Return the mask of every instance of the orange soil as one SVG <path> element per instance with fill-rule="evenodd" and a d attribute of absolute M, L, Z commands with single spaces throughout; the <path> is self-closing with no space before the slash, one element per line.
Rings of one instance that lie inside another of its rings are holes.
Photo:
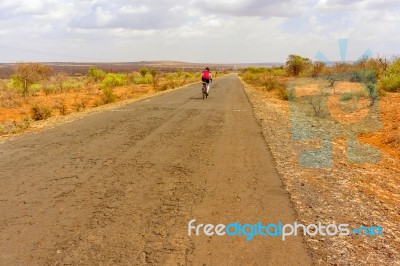
<path fill-rule="evenodd" d="M 390 154 L 400 160 L 400 98 L 400 94 L 388 93 L 386 96 L 381 98 L 379 102 L 382 118 L 382 130 L 365 134 L 360 137 L 361 141 L 368 143 L 375 146 L 379 148 L 383 151 Z"/>
<path fill-rule="evenodd" d="M 16 121 L 17 122 L 27 117 L 31 117 L 32 107 L 36 105 L 46 107 L 52 110 L 52 116 L 57 116 L 62 115 L 57 107 L 61 102 L 65 105 L 67 114 L 77 112 L 84 109 L 102 105 L 102 90 L 98 89 L 97 87 L 93 86 L 80 91 L 76 91 L 46 95 L 42 92 L 37 95 L 23 97 L 19 95 L 13 95 L 18 98 L 15 104 L 12 104 L 12 106 L 4 107 L 0 104 L 0 123 Z M 137 85 L 135 86 L 118 87 L 113 90 L 116 97 L 116 101 L 119 101 L 138 97 L 142 95 L 152 93 L 152 87 L 149 85 Z"/>

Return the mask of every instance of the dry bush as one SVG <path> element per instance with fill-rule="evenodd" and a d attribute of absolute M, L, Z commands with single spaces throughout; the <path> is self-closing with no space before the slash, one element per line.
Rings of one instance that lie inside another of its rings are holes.
<path fill-rule="evenodd" d="M 0 124 L 0 133 L 1 135 L 8 134 L 14 134 L 18 132 L 18 129 L 16 121 L 7 121 L 5 122 Z"/>
<path fill-rule="evenodd" d="M 31 121 L 29 117 L 25 117 L 20 121 L 18 122 L 14 120 L 12 121 L 7 121 L 3 123 L 0 123 L 0 135 L 4 135 L 13 134 L 20 132 L 30 127 Z"/>
<path fill-rule="evenodd" d="M 168 90 L 169 87 L 168 84 L 164 84 L 162 85 L 157 87 L 158 92 L 159 91 L 163 91 Z"/>
<path fill-rule="evenodd" d="M 52 113 L 52 108 L 45 106 L 36 104 L 32 106 L 31 111 L 32 119 L 36 121 L 43 120 L 45 120 L 51 117 Z"/>
<path fill-rule="evenodd" d="M 58 99 L 54 105 L 53 104 L 53 109 L 55 109 L 59 111 L 60 115 L 64 116 L 68 114 L 68 109 L 65 99 Z"/>
<path fill-rule="evenodd" d="M 276 77 L 272 76 L 264 76 L 260 82 L 261 85 L 264 90 L 269 91 L 276 90 L 280 90 L 285 88 L 284 82 L 283 82 Z"/>
<path fill-rule="evenodd" d="M 146 86 L 134 86 L 132 91 L 134 93 L 147 93 L 149 92 L 150 88 Z"/>
<path fill-rule="evenodd" d="M 104 104 L 103 100 L 98 99 L 94 101 L 93 104 L 94 107 L 98 107 L 103 105 Z"/>
<path fill-rule="evenodd" d="M 20 107 L 23 101 L 21 95 L 14 91 L 12 90 L 7 89 L 3 90 L 0 90 L 0 107 L 5 108 L 15 108 Z"/>
<path fill-rule="evenodd" d="M 103 103 L 106 104 L 112 103 L 116 101 L 116 97 L 114 93 L 112 88 L 106 88 L 102 89 L 103 92 L 102 97 Z"/>
<path fill-rule="evenodd" d="M 318 117 L 322 117 L 324 114 L 324 103 L 323 105 L 324 95 L 322 94 L 317 94 L 319 95 L 314 95 L 309 97 L 308 100 L 308 102 L 311 106 L 314 112 L 314 115 Z"/>
<path fill-rule="evenodd" d="M 286 88 L 287 87 L 282 86 L 280 87 L 278 87 L 277 91 L 280 99 L 286 101 L 294 101 L 296 97 L 295 96 L 295 91 L 293 89 L 289 90 L 289 93 Z"/>
<path fill-rule="evenodd" d="M 79 98 L 79 96 L 76 96 L 74 100 L 74 104 L 73 105 L 74 109 L 76 112 L 80 112 L 81 110 L 85 110 L 87 108 L 89 101 L 89 99 L 85 97 Z"/>
<path fill-rule="evenodd" d="M 44 82 L 42 85 L 41 90 L 46 96 L 50 96 L 49 95 L 54 93 L 56 92 L 56 88 L 49 82 Z"/>

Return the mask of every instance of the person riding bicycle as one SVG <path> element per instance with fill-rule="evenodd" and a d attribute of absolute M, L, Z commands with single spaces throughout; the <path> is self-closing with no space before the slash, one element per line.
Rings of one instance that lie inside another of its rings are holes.
<path fill-rule="evenodd" d="M 209 67 L 206 67 L 202 73 L 202 81 L 206 83 L 207 83 L 207 88 L 206 95 L 208 96 L 209 91 L 210 87 L 210 82 L 212 82 L 212 75 L 210 71 Z"/>

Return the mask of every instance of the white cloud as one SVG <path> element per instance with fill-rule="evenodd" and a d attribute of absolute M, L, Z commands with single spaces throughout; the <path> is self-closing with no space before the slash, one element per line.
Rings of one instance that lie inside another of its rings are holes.
<path fill-rule="evenodd" d="M 105 26 L 112 22 L 114 18 L 113 14 L 109 11 L 107 10 L 105 10 L 101 7 L 97 7 L 95 11 L 96 25 L 100 26 Z"/>
<path fill-rule="evenodd" d="M 310 1 L 300 0 L 249 0 L 245 1 L 239 0 L 192 0 L 192 4 L 205 11 L 215 14 L 223 14 L 235 16 L 255 16 L 267 18 L 270 17 L 291 17 L 301 15 L 306 11 L 307 3 Z"/>
<path fill-rule="evenodd" d="M 24 1 L 24 4 L 19 5 L 15 10 L 15 14 L 34 14 L 41 13 L 45 11 L 44 9 L 46 2 L 47 1 L 34 0 L 30 0 L 28 1 Z"/>
<path fill-rule="evenodd" d="M 138 7 L 136 7 L 129 5 L 123 5 L 118 11 L 119 13 L 124 14 L 131 14 L 129 15 L 136 14 L 140 14 L 147 13 L 149 12 L 149 8 L 145 5 L 142 5 Z"/>
<path fill-rule="evenodd" d="M 152 59 L 172 59 L 186 61 L 243 62 L 258 61 L 284 61 L 289 53 L 297 53 L 312 58 L 318 50 L 325 51 L 331 59 L 338 55 L 336 38 L 349 38 L 349 56 L 356 57 L 368 48 L 379 54 L 394 54 L 400 45 L 400 41 L 396 34 L 400 19 L 399 0 L 393 0 L 215 0 L 154 0 L 150 1 L 140 0 L 32 0 L 28 1 L 16 0 L 2 0 L 0 4 L 0 61 L 16 59 L 37 60 L 75 60 L 82 61 L 86 58 L 91 60 L 130 61 Z M 206 54 L 202 52 L 205 48 L 210 52 Z"/>

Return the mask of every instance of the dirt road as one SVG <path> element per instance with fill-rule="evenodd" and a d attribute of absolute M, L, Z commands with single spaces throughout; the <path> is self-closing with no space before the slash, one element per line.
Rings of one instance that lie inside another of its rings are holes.
<path fill-rule="evenodd" d="M 0 197 L 0 265 L 284 265 L 309 265 L 311 261 L 300 238 L 292 237 L 284 241 L 277 237 L 257 237 L 247 242 L 244 237 L 188 236 L 188 221 L 196 219 L 195 225 L 209 223 L 213 224 L 246 223 L 294 223 L 296 219 L 256 119 L 238 78 L 232 75 L 215 81 L 208 99 L 202 101 L 199 84 L 122 107 L 91 115 L 40 133 L 22 136 L 0 145 L 0 181 L 2 185 Z"/>

